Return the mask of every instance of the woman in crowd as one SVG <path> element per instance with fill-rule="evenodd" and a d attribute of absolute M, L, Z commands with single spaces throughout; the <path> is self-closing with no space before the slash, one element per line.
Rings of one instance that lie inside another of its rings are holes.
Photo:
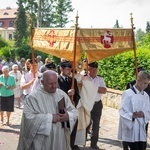
<path fill-rule="evenodd" d="M 25 60 L 26 62 L 25 58 L 21 58 L 19 66 L 20 73 L 21 71 L 21 74 L 25 66 Z"/>
<path fill-rule="evenodd" d="M 3 66 L 2 69 L 2 73 L 4 74 L 0 75 L 0 100 L 1 98 L 0 105 L 1 119 L 2 125 L 4 121 L 4 111 L 6 111 L 7 115 L 7 120 L 6 124 L 9 125 L 10 123 L 9 119 L 10 119 L 11 112 L 15 111 L 14 110 L 14 90 L 13 90 L 16 86 L 16 82 L 14 76 L 9 75 L 9 67 L 7 66 Z"/>
<path fill-rule="evenodd" d="M 21 73 L 18 69 L 18 65 L 16 64 L 15 63 L 12 67 L 12 71 L 9 72 L 9 74 L 14 76 L 16 81 L 16 88 L 14 90 L 14 95 L 15 97 L 18 101 L 18 106 L 20 109 L 21 104 L 20 106 L 21 98 L 20 99 L 21 92 L 20 83 L 21 77 Z"/>

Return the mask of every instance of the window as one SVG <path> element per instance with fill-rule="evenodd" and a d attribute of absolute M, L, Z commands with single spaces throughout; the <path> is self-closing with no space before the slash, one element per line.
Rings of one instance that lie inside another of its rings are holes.
<path fill-rule="evenodd" d="M 7 11 L 6 13 L 5 11 L 4 15 L 8 15 Z"/>
<path fill-rule="evenodd" d="M 3 21 L 0 21 L 0 27 L 4 26 L 3 25 Z"/>
<path fill-rule="evenodd" d="M 14 21 L 9 21 L 9 27 L 14 27 Z"/>
<path fill-rule="evenodd" d="M 12 40 L 12 34 L 9 34 L 9 38 L 8 36 L 9 40 Z"/>

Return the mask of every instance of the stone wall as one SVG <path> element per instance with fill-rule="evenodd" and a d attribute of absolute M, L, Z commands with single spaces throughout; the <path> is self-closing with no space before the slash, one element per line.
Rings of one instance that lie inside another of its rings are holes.
<path fill-rule="evenodd" d="M 107 92 L 105 95 L 104 93 L 102 97 L 103 105 L 117 109 L 119 109 L 121 100 L 122 93 L 123 92 L 119 90 L 115 90 L 113 89 L 107 88 Z"/>

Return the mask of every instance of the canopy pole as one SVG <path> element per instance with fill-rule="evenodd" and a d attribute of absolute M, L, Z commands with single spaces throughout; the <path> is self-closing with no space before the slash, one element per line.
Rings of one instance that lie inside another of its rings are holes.
<path fill-rule="evenodd" d="M 72 69 L 72 84 L 71 89 L 74 89 L 74 83 L 75 69 L 76 55 L 76 47 L 77 39 L 76 41 L 77 37 L 78 23 L 78 17 L 79 19 L 78 13 L 78 11 L 76 17 L 75 30 L 74 40 L 73 53 L 74 51 L 73 56 L 73 62 L 72 66 L 73 64 Z M 73 100 L 73 94 L 71 97 L 71 102 L 74 103 Z"/>
<path fill-rule="evenodd" d="M 135 66 L 136 74 L 135 72 L 136 76 L 137 78 L 138 70 L 138 66 L 136 52 L 136 46 L 134 33 L 135 26 L 134 28 L 133 20 L 132 13 L 130 13 L 131 18 L 130 19 L 131 21 L 132 33 L 133 46 L 134 52 Z"/>
<path fill-rule="evenodd" d="M 31 45 L 32 55 L 33 67 L 33 71 L 34 79 L 36 77 L 35 74 L 35 54 L 34 53 L 35 51 L 33 47 L 33 31 L 34 27 L 33 29 L 33 23 L 30 15 L 30 39 Z"/>

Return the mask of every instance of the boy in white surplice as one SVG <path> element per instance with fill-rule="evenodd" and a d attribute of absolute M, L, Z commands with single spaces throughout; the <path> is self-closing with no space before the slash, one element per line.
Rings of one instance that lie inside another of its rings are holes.
<path fill-rule="evenodd" d="M 146 125 L 150 119 L 150 100 L 148 95 L 144 90 L 148 85 L 150 81 L 150 76 L 147 72 L 143 71 L 140 71 L 138 74 L 136 82 L 134 86 L 127 90 L 123 92 L 122 96 L 122 100 L 121 105 L 119 112 L 120 116 L 119 124 L 118 139 L 119 139 L 125 142 L 128 142 L 128 144 L 131 150 L 146 150 L 146 142 L 147 138 L 146 131 L 145 129 Z"/>

